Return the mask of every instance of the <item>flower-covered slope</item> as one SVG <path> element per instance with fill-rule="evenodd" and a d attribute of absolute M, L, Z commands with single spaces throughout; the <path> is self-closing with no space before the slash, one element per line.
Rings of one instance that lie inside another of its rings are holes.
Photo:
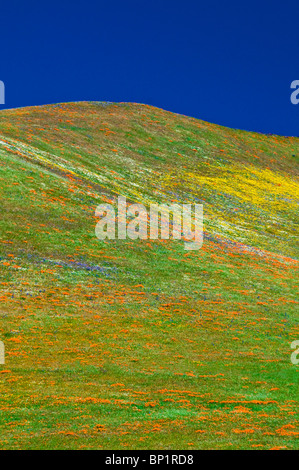
<path fill-rule="evenodd" d="M 6 345 L 6 364 L 0 367 L 1 448 L 295 448 L 298 435 L 294 417 L 297 410 L 298 366 L 291 363 L 291 342 L 299 338 L 296 297 L 298 270 L 297 256 L 298 168 L 299 139 L 234 130 L 140 104 L 83 102 L 1 111 L 0 116 L 0 190 L 1 206 L 0 259 L 1 281 L 0 338 Z M 187 252 L 182 242 L 173 240 L 98 240 L 95 235 L 95 209 L 102 201 L 114 204 L 119 194 L 148 207 L 151 202 L 202 203 L 204 208 L 204 241 L 202 250 Z"/>

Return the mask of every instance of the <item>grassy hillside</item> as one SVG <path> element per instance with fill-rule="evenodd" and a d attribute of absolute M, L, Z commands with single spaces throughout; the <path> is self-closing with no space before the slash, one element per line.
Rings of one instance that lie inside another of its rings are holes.
<path fill-rule="evenodd" d="M 145 449 L 245 449 L 296 448 L 299 433 L 296 423 L 298 408 L 298 366 L 291 363 L 291 342 L 299 339 L 297 295 L 298 271 L 297 253 L 298 173 L 299 138 L 282 137 L 234 130 L 140 104 L 83 102 L 0 111 L 0 194 L 2 211 L 0 235 L 1 303 L 0 338 L 6 345 L 6 364 L 0 367 L 0 447 L 26 449 Z M 184 250 L 183 241 L 167 240 L 98 240 L 95 235 L 95 208 L 102 202 L 115 203 L 118 195 L 147 206 L 152 202 L 202 203 L 204 207 L 204 242 L 201 250 L 189 252 Z"/>

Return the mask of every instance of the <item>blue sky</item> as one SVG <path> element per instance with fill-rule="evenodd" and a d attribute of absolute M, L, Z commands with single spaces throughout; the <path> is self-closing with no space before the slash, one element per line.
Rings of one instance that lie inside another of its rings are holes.
<path fill-rule="evenodd" d="M 201 0 L 94 1 L 68 0 L 45 2 L 32 0 L 24 1 L 11 0 L 1 3 L 0 43 L 1 47 L 0 76 L 6 87 L 6 102 L 0 109 L 60 102 L 86 100 L 139 102 L 235 128 L 286 135 L 299 135 L 299 105 L 290 104 L 291 82 L 299 79 L 299 0 L 253 0 L 249 1 Z"/>

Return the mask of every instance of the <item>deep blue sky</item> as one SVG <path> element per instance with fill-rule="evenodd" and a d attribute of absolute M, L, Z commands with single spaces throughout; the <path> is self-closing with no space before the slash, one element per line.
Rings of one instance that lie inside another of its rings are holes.
<path fill-rule="evenodd" d="M 299 136 L 299 105 L 292 105 L 290 99 L 291 92 L 290 85 L 293 80 L 299 80 L 299 0 L 293 0 L 220 0 L 147 0 L 125 1 L 53 0 L 49 2 L 39 0 L 7 1 L 0 4 L 0 78 L 6 85 L 6 103 L 0 109 L 60 102 L 88 100 L 141 102 L 231 127 L 270 133 Z"/>

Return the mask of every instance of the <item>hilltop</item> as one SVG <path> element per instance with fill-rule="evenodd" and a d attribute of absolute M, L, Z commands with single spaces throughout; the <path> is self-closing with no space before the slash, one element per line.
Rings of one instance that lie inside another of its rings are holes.
<path fill-rule="evenodd" d="M 299 339 L 298 323 L 295 313 L 298 270 L 297 226 L 299 138 L 268 135 L 231 129 L 145 105 L 131 103 L 77 102 L 0 111 L 0 194 L 2 211 L 0 236 L 1 310 L 0 338 L 6 345 L 6 366 L 0 370 L 1 410 L 5 412 L 2 422 L 2 448 L 207 448 L 295 448 L 296 430 L 294 426 L 298 369 L 290 360 L 290 342 Z M 204 241 L 202 249 L 192 252 L 184 251 L 182 242 L 171 240 L 98 240 L 95 236 L 95 207 L 104 202 L 114 204 L 118 195 L 147 206 L 153 202 L 202 203 L 204 208 Z"/>

